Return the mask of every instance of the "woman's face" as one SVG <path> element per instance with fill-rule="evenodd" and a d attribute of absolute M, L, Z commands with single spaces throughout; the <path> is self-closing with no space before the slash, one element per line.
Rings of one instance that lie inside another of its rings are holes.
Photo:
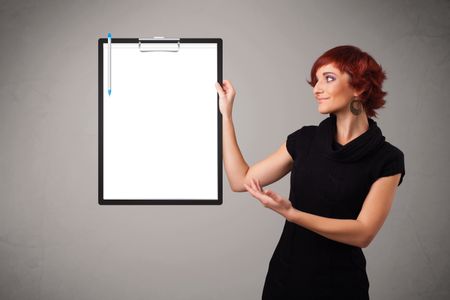
<path fill-rule="evenodd" d="M 318 111 L 323 114 L 335 113 L 349 110 L 349 105 L 352 99 L 352 97 L 358 95 L 350 85 L 350 76 L 346 73 L 341 73 L 340 70 L 333 66 L 333 64 L 328 64 L 319 68 L 316 73 L 317 82 L 313 89 L 314 95 L 318 103 Z"/>

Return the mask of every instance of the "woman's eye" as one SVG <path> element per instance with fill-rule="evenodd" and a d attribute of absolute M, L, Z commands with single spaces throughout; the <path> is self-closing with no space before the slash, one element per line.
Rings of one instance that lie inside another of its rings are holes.
<path fill-rule="evenodd" d="M 334 79 L 334 77 L 328 75 L 327 77 L 326 75 L 326 80 L 327 82 L 335 80 Z M 330 79 L 332 80 L 329 80 Z"/>

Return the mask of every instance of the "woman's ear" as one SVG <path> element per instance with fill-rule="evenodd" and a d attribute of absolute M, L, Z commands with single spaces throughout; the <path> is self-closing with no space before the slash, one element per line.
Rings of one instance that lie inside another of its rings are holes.
<path fill-rule="evenodd" d="M 357 91 L 357 90 L 354 91 L 353 96 L 358 97 L 356 98 L 360 98 L 360 96 L 364 91 L 364 89 L 360 89 L 360 90 Z"/>

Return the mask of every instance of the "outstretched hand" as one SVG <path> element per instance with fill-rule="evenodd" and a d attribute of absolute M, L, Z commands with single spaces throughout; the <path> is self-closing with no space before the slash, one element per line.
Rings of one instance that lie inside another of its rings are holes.
<path fill-rule="evenodd" d="M 252 179 L 250 185 L 244 184 L 245 187 L 249 193 L 250 193 L 266 207 L 271 209 L 278 213 L 287 219 L 287 217 L 293 208 L 291 202 L 273 191 L 268 189 L 264 190 L 260 187 L 259 180 Z"/>

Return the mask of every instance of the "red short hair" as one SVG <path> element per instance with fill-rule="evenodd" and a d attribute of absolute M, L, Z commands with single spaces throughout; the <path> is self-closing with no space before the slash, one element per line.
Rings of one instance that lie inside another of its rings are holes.
<path fill-rule="evenodd" d="M 322 66 L 331 63 L 342 72 L 347 72 L 350 76 L 350 85 L 357 90 L 363 90 L 359 97 L 362 103 L 368 117 L 377 117 L 376 109 L 383 108 L 386 101 L 383 98 L 388 94 L 382 88 L 382 84 L 386 77 L 386 73 L 378 63 L 369 54 L 354 46 L 347 45 L 338 46 L 327 51 L 318 58 L 313 65 L 311 71 L 311 78 L 308 82 L 313 88 L 317 82 L 316 71 Z"/>

